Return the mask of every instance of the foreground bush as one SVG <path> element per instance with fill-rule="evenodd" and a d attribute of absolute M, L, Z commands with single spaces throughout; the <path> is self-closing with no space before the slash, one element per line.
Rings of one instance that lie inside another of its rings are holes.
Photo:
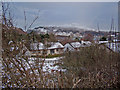
<path fill-rule="evenodd" d="M 119 73 L 120 58 L 119 60 L 120 54 L 118 53 L 116 53 L 107 48 L 106 46 L 102 45 L 95 45 L 93 46 L 79 49 L 81 50 L 77 52 L 67 52 L 65 56 L 67 56 L 62 60 L 63 62 L 62 67 L 66 68 L 67 69 L 66 76 L 72 73 L 78 79 L 78 83 L 77 83 L 76 87 L 81 88 L 100 88 L 98 87 L 105 88 L 118 88 L 120 84 L 120 71 Z"/>
<path fill-rule="evenodd" d="M 100 88 L 98 87 L 105 88 L 119 88 L 120 81 L 119 68 L 120 62 L 119 60 L 120 54 L 113 52 L 105 47 L 103 44 L 102 46 L 96 45 L 90 47 L 82 48 L 81 47 L 80 51 L 74 52 L 68 52 L 64 55 L 65 57 L 56 65 L 59 65 L 67 71 L 63 72 L 65 71 L 57 71 L 51 70 L 51 72 L 44 72 L 43 70 L 44 60 L 37 59 L 35 60 L 31 63 L 29 59 L 30 57 L 24 55 L 23 47 L 26 43 L 21 41 L 23 40 L 19 40 L 21 37 L 14 38 L 14 35 L 11 31 L 11 34 L 3 31 L 3 48 L 2 52 L 3 62 L 3 68 L 2 66 L 3 72 L 2 83 L 4 88 L 16 88 L 14 87 L 21 88 L 30 88 L 28 87 L 37 88 L 85 88 Z M 24 38 L 26 42 L 27 42 L 27 38 Z M 13 41 L 12 44 L 8 42 Z M 14 50 L 12 50 L 13 48 L 14 46 Z"/>

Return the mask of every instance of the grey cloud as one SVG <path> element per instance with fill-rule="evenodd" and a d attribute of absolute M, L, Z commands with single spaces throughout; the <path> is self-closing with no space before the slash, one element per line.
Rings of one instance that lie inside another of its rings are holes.
<path fill-rule="evenodd" d="M 33 28 L 40 25 L 61 25 L 65 24 L 78 23 L 78 25 L 80 25 L 84 27 L 96 28 L 96 24 L 99 22 L 101 29 L 109 29 L 111 21 L 111 18 L 114 17 L 116 25 L 117 27 L 117 22 L 118 18 L 117 13 L 117 3 L 114 2 L 110 3 L 88 3 L 90 2 L 84 3 L 65 3 L 48 3 L 50 2 L 44 3 L 38 2 L 36 3 L 14 3 L 17 9 L 14 11 L 17 17 L 18 17 L 18 21 L 21 20 L 21 23 L 20 21 L 19 26 L 22 27 L 23 23 L 22 24 L 23 17 L 23 9 L 25 9 L 27 13 L 28 17 L 28 22 L 30 22 L 34 17 L 37 13 L 39 9 L 40 11 L 40 17 L 37 21 L 33 26 Z"/>

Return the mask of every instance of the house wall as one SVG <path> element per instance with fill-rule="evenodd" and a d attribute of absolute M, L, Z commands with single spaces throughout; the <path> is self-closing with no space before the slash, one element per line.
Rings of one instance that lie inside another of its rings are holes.
<path fill-rule="evenodd" d="M 64 48 L 60 49 L 48 49 L 46 53 L 46 55 L 52 54 L 50 55 L 58 54 L 62 54 L 64 52 Z M 38 51 L 30 51 L 32 56 L 41 55 L 43 55 L 44 51 L 45 50 L 40 50 Z M 54 50 L 54 53 L 51 53 L 51 50 Z"/>
<path fill-rule="evenodd" d="M 58 54 L 62 54 L 64 52 L 64 48 L 60 49 L 55 49 L 55 52 Z"/>
<path fill-rule="evenodd" d="M 39 55 L 43 55 L 43 50 L 38 50 L 40 51 L 31 51 L 31 55 L 34 56 Z"/>
<path fill-rule="evenodd" d="M 50 53 L 50 50 L 47 50 L 47 55 L 51 54 Z"/>
<path fill-rule="evenodd" d="M 57 54 L 62 54 L 63 53 L 63 49 L 50 49 L 48 50 L 47 51 L 47 55 L 52 54 L 52 55 Z M 51 53 L 51 50 L 54 50 L 54 53 Z"/>

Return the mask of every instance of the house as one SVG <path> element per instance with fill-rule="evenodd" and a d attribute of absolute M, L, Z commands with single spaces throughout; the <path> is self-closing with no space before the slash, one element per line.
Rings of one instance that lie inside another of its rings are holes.
<path fill-rule="evenodd" d="M 40 42 L 39 43 L 35 42 L 37 43 L 31 43 L 30 46 L 30 50 L 32 54 L 32 56 L 41 55 L 45 54 L 44 53 L 45 48 L 44 44 Z"/>
<path fill-rule="evenodd" d="M 79 48 L 82 46 L 80 42 L 73 42 L 69 43 L 66 43 L 64 46 L 64 51 L 75 51 L 75 50 L 79 51 Z"/>
<path fill-rule="evenodd" d="M 64 51 L 74 51 L 75 50 L 73 46 L 69 43 L 68 43 L 64 45 Z"/>
<path fill-rule="evenodd" d="M 78 51 L 81 46 L 82 46 L 80 42 L 73 42 L 69 44 L 72 44 L 70 45 L 74 47 L 74 49 Z"/>
<path fill-rule="evenodd" d="M 86 47 L 91 45 L 92 43 L 89 41 L 83 41 L 83 40 L 80 42 L 74 42 L 76 41 L 67 43 L 64 45 L 64 51 L 75 51 L 75 50 L 79 51 L 80 47 Z"/>
<path fill-rule="evenodd" d="M 53 42 L 50 47 L 48 47 L 47 51 L 47 55 L 52 54 L 50 55 L 57 54 L 62 54 L 64 50 L 64 46 L 59 42 Z"/>
<path fill-rule="evenodd" d="M 64 47 L 60 42 L 48 42 L 46 45 L 40 42 L 39 43 L 35 42 L 37 43 L 31 43 L 30 48 L 31 54 L 32 52 L 32 56 L 40 55 L 40 56 L 44 54 L 44 55 L 48 55 L 61 54 L 63 53 Z"/>

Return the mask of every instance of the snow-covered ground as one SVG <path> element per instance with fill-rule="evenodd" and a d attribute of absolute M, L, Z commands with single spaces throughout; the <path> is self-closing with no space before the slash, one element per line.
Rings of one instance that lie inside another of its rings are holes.
<path fill-rule="evenodd" d="M 29 63 L 31 64 L 35 62 L 36 59 L 37 61 L 37 59 L 41 61 L 44 61 L 43 67 L 42 67 L 44 72 L 50 72 L 51 74 L 51 71 L 61 71 L 59 70 L 64 71 L 66 70 L 61 68 L 57 65 L 54 65 L 60 62 L 60 59 L 64 58 L 62 57 L 47 58 L 35 58 L 31 57 L 33 58 L 29 58 Z"/>

